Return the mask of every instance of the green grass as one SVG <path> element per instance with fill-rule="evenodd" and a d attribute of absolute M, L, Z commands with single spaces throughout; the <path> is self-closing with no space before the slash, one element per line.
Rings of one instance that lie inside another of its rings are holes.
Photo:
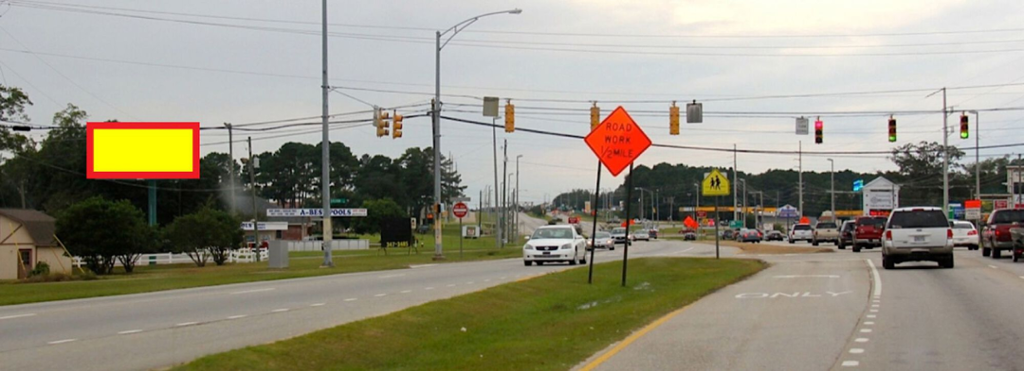
<path fill-rule="evenodd" d="M 595 285 L 587 285 L 587 268 L 568 270 L 521 282 L 516 282 L 449 299 L 436 301 L 383 316 L 351 323 L 272 344 L 251 347 L 204 357 L 176 369 L 183 370 L 243 370 L 260 369 L 295 370 L 567 370 L 645 325 L 720 288 L 763 269 L 763 262 L 749 260 L 675 258 L 629 260 L 628 287 L 620 287 L 621 263 L 617 262 L 595 265 Z"/>
<path fill-rule="evenodd" d="M 127 294 L 216 285 L 327 275 L 334 274 L 407 268 L 411 265 L 433 263 L 434 245 L 432 235 L 428 235 L 429 241 L 424 241 L 426 246 L 411 254 L 405 249 L 390 250 L 387 256 L 375 249 L 354 251 L 335 251 L 333 255 L 334 269 L 320 269 L 323 252 L 290 252 L 289 269 L 268 269 L 267 263 L 231 264 L 216 267 L 211 261 L 204 267 L 197 267 L 193 264 L 137 266 L 134 274 L 124 274 L 122 270 L 108 276 L 100 276 L 99 280 L 41 283 L 18 283 L 14 281 L 0 281 L 0 305 L 6 305 Z M 503 249 L 495 249 L 494 238 L 468 239 L 464 241 L 463 256 L 459 258 L 459 241 L 456 224 L 445 227 L 443 238 L 445 262 L 454 262 L 521 257 L 521 245 L 508 245 Z M 371 241 L 376 242 L 380 237 L 374 237 Z"/>

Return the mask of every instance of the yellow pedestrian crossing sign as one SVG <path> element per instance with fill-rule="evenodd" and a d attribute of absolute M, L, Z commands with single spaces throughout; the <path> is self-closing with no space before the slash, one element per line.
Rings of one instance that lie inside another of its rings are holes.
<path fill-rule="evenodd" d="M 730 184 L 728 178 L 724 176 L 716 169 L 712 169 L 702 183 L 702 196 L 726 196 L 730 195 Z"/>

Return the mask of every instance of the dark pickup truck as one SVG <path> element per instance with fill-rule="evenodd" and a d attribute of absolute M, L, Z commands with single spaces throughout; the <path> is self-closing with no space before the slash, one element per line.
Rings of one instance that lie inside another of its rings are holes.
<path fill-rule="evenodd" d="M 1010 250 L 1014 248 L 1014 241 L 1011 235 L 1011 229 L 1020 228 L 1024 221 L 1024 209 L 997 209 L 991 213 L 983 230 L 982 256 L 990 256 L 997 259 L 1001 257 L 1001 251 L 1006 250 Z"/>

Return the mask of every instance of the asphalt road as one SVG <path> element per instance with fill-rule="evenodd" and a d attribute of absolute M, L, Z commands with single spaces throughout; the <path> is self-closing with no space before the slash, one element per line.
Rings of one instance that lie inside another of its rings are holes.
<path fill-rule="evenodd" d="M 566 265 L 524 266 L 520 259 L 420 266 L 411 269 L 360 273 L 178 290 L 143 294 L 0 307 L 0 370 L 133 370 L 159 368 L 189 361 L 200 356 L 292 337 L 317 330 L 388 313 L 423 303 L 466 293 L 540 274 L 570 268 Z M 629 257 L 710 253 L 706 246 L 683 247 L 679 244 L 666 242 L 642 243 L 631 249 Z M 621 259 L 622 250 L 596 252 L 597 262 Z"/>
<path fill-rule="evenodd" d="M 933 263 L 904 263 L 891 270 L 882 269 L 879 249 L 855 253 L 840 249 L 835 253 L 761 257 L 773 265 L 751 278 L 707 296 L 630 343 L 615 344 L 578 367 L 595 366 L 599 370 L 643 369 L 648 370 L 744 370 L 748 369 L 787 370 L 865 369 L 875 370 L 1024 370 L 1024 358 L 1020 354 L 1024 333 L 1024 264 L 1014 264 L 1009 259 L 994 260 L 982 257 L 978 251 L 957 250 L 955 269 L 940 269 Z"/>

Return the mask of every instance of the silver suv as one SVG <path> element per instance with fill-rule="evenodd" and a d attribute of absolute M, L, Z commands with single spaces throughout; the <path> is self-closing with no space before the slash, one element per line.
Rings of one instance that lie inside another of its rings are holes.
<path fill-rule="evenodd" d="M 886 221 L 882 244 L 883 264 L 884 269 L 893 269 L 895 264 L 910 261 L 934 261 L 944 268 L 954 268 L 953 245 L 953 234 L 946 216 L 940 207 L 909 207 L 895 209 Z"/>

